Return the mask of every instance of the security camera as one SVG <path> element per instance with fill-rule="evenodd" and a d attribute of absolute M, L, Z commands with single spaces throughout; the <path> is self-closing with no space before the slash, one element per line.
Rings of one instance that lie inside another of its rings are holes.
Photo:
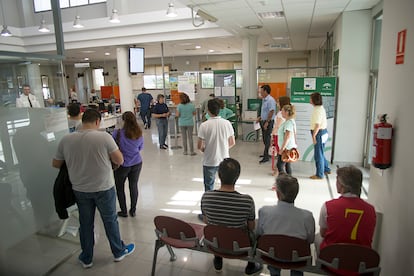
<path fill-rule="evenodd" d="M 199 9 L 196 14 L 197 15 L 205 20 L 212 22 L 217 22 L 218 19 L 211 15 L 207 13 L 200 9 Z"/>

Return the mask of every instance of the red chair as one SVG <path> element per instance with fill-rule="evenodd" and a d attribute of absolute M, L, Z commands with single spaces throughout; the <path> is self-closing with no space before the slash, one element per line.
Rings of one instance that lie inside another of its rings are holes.
<path fill-rule="evenodd" d="M 165 245 L 170 253 L 170 261 L 176 261 L 176 256 L 172 248 L 196 249 L 200 251 L 200 241 L 203 236 L 203 231 L 204 225 L 195 224 L 186 222 L 172 217 L 164 216 L 158 216 L 154 218 L 154 223 L 156 228 L 155 231 L 157 238 L 155 242 L 155 247 L 153 259 L 152 271 L 151 275 L 154 276 L 155 274 L 158 250 Z"/>
<path fill-rule="evenodd" d="M 295 269 L 312 265 L 312 259 L 310 245 L 307 241 L 298 238 L 282 235 L 272 235 L 263 235 L 259 237 L 256 249 L 256 257 L 259 261 L 278 268 L 285 269 Z"/>
<path fill-rule="evenodd" d="M 379 267 L 380 257 L 376 251 L 363 245 L 339 243 L 340 244 L 332 244 L 321 249 L 319 256 L 316 262 L 319 267 L 330 275 L 340 276 L 359 275 L 372 275 L 376 276 L 380 274 L 381 267 Z"/>
<path fill-rule="evenodd" d="M 210 252 L 217 256 L 225 258 L 236 259 L 253 259 L 253 248 L 251 244 L 248 230 L 217 225 L 208 225 L 204 227 L 204 244 Z"/>

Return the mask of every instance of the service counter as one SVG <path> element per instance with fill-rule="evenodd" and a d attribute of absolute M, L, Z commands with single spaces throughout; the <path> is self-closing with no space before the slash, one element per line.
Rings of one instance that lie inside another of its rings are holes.
<path fill-rule="evenodd" d="M 110 114 L 106 115 L 103 115 L 102 118 L 100 126 L 100 129 L 106 130 L 116 128 L 114 127 L 119 127 L 121 123 L 121 120 L 122 114 Z"/>

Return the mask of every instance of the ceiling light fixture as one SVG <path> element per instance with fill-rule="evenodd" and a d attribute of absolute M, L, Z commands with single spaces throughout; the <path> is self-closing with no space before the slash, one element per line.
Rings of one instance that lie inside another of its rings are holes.
<path fill-rule="evenodd" d="M 112 14 L 109 21 L 111 23 L 120 23 L 120 20 L 118 15 L 118 11 L 117 9 L 113 9 L 112 12 Z"/>
<path fill-rule="evenodd" d="M 173 2 L 171 2 L 168 4 L 168 8 L 166 14 L 167 17 L 176 17 L 177 15 Z"/>
<path fill-rule="evenodd" d="M 1 3 L 1 10 L 3 18 L 3 28 L 0 34 L 1 36 L 6 37 L 12 36 L 12 33 L 8 30 L 6 22 L 3 8 L 3 4 L 1 0 L 0 5 Z"/>
<path fill-rule="evenodd" d="M 46 24 L 46 20 L 42 17 L 41 23 L 38 30 L 39 32 L 46 33 L 50 32 L 50 30 L 47 26 Z"/>
<path fill-rule="evenodd" d="M 74 28 L 84 28 L 84 25 L 81 24 L 80 17 L 79 15 L 76 15 L 73 25 Z"/>

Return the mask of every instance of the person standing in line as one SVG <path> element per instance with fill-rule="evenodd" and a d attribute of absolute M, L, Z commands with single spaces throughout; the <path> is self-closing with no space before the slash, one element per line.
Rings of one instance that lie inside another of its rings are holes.
<path fill-rule="evenodd" d="M 272 136 L 273 146 L 275 147 L 275 151 L 276 159 L 279 151 L 278 140 L 278 130 L 280 126 L 285 120 L 282 115 L 282 113 L 281 108 L 286 105 L 291 103 L 290 102 L 290 97 L 286 96 L 280 96 L 276 101 L 277 109 L 278 111 L 275 117 L 274 124 L 272 132 Z M 273 174 L 275 177 L 279 173 L 277 167 L 275 168 L 277 169 L 273 168 L 274 170 Z"/>
<path fill-rule="evenodd" d="M 203 158 L 203 171 L 204 187 L 205 191 L 213 190 L 214 188 L 215 176 L 221 161 L 230 156 L 229 149 L 235 145 L 234 129 L 229 121 L 218 116 L 220 109 L 220 102 L 216 99 L 212 99 L 208 101 L 208 110 L 210 117 L 210 119 L 202 123 L 199 127 L 197 148 L 204 153 Z"/>
<path fill-rule="evenodd" d="M 288 175 L 292 175 L 291 163 L 287 162 L 286 164 L 282 159 L 282 152 L 285 150 L 289 150 L 297 147 L 296 142 L 296 124 L 294 119 L 295 113 L 295 107 L 289 104 L 282 107 L 282 115 L 285 120 L 278 129 L 278 145 L 279 149 L 277 163 L 277 168 L 279 173 L 287 173 Z M 286 167 L 286 172 L 284 170 Z"/>
<path fill-rule="evenodd" d="M 24 85 L 23 86 L 23 93 L 20 97 L 16 99 L 16 107 L 20 108 L 21 107 L 28 107 L 39 108 L 41 107 L 40 104 L 35 95 L 31 94 L 31 90 L 30 85 L 26 84 Z"/>
<path fill-rule="evenodd" d="M 67 108 L 68 110 L 69 117 L 68 120 L 69 132 L 73 132 L 78 130 L 80 129 L 82 125 L 80 108 L 80 104 L 76 103 L 70 103 Z"/>
<path fill-rule="evenodd" d="M 81 248 L 82 251 L 78 257 L 79 261 L 84 268 L 89 268 L 93 266 L 93 253 L 95 241 L 94 236 L 94 221 L 96 208 L 98 210 L 102 219 L 106 235 L 108 239 L 115 262 L 119 262 L 129 255 L 134 252 L 136 246 L 132 243 L 127 245 L 121 240 L 116 210 L 116 196 L 111 161 L 116 164 L 121 165 L 124 161 L 123 156 L 113 138 L 107 133 L 99 130 L 101 119 L 101 115 L 96 109 L 87 109 L 82 116 L 82 126 L 81 130 L 65 135 L 60 142 L 55 157 L 52 162 L 53 167 L 60 168 L 65 161 L 67 166 L 78 208 L 80 228 L 79 226 Z"/>
<path fill-rule="evenodd" d="M 270 158 L 269 151 L 271 139 L 271 135 L 273 128 L 274 121 L 274 117 L 276 113 L 276 103 L 273 97 L 270 95 L 271 89 L 269 85 L 264 85 L 259 88 L 260 94 L 262 98 L 261 115 L 257 118 L 256 122 L 259 122 L 262 130 L 262 132 L 264 147 L 262 158 L 259 162 L 261 164 L 269 162 Z"/>
<path fill-rule="evenodd" d="M 329 164 L 325 157 L 324 153 L 325 145 L 328 139 L 327 123 L 327 119 L 326 112 L 323 106 L 321 94 L 316 92 L 311 94 L 310 99 L 310 103 L 314 106 L 313 111 L 311 117 L 310 126 L 312 138 L 314 146 L 314 157 L 316 168 L 316 174 L 309 177 L 312 179 L 323 179 L 324 174 L 331 174 L 331 169 L 329 168 Z"/>
<path fill-rule="evenodd" d="M 167 146 L 166 141 L 168 130 L 168 118 L 170 114 L 168 106 L 165 103 L 165 99 L 164 95 L 160 94 L 157 97 L 157 103 L 156 103 L 153 108 L 152 115 L 155 119 L 156 117 L 156 122 L 158 130 L 159 142 L 160 149 L 168 149 L 168 144 Z"/>
<path fill-rule="evenodd" d="M 375 208 L 364 200 L 360 198 L 363 176 L 361 170 L 353 166 L 347 166 L 336 169 L 337 174 L 336 185 L 337 191 L 341 196 L 336 199 L 329 200 L 322 205 L 319 218 L 320 234 L 316 235 L 315 245 L 317 252 L 328 245 L 336 243 L 347 243 L 358 244 L 371 247 L 376 223 L 376 217 Z"/>
<path fill-rule="evenodd" d="M 249 233 L 252 241 L 254 240 L 255 218 L 255 204 L 253 198 L 249 195 L 245 194 L 241 194 L 235 190 L 235 185 L 241 171 L 240 164 L 237 160 L 230 158 L 226 158 L 218 165 L 218 173 L 221 183 L 220 189 L 207 191 L 203 195 L 201 201 L 201 208 L 203 216 L 203 220 L 206 224 L 219 225 L 223 225 L 228 227 L 241 228 L 247 230 Z M 264 265 L 252 262 L 248 262 L 244 272 L 248 275 L 252 275 L 262 270 Z M 223 264 L 223 258 L 219 256 L 214 256 L 213 264 L 216 272 L 221 272 Z"/>
<path fill-rule="evenodd" d="M 128 178 L 130 197 L 130 204 L 129 215 L 134 218 L 136 214 L 136 207 L 138 199 L 138 183 L 140 174 L 142 167 L 142 158 L 140 153 L 143 148 L 144 143 L 144 139 L 142 135 L 142 131 L 137 122 L 137 120 L 133 112 L 127 111 L 122 115 L 123 125 L 122 129 L 115 129 L 112 135 L 119 147 L 124 157 L 124 163 L 114 171 L 115 183 L 119 205 L 121 210 L 118 212 L 118 216 L 124 217 L 128 217 L 126 202 L 125 191 L 124 192 L 126 178 Z"/>
<path fill-rule="evenodd" d="M 184 93 L 180 93 L 180 99 L 181 103 L 177 107 L 176 117 L 178 117 L 178 124 L 181 130 L 183 139 L 183 143 L 184 155 L 188 155 L 187 140 L 190 148 L 190 155 L 194 156 L 196 154 L 194 151 L 193 137 L 194 117 L 196 113 L 194 104 L 190 102 L 190 99 L 188 95 Z"/>
<path fill-rule="evenodd" d="M 142 91 L 137 97 L 137 101 L 139 101 L 140 107 L 140 115 L 142 120 L 144 124 L 144 128 L 146 129 L 150 129 L 151 127 L 151 104 L 152 106 L 154 101 L 151 94 L 147 92 L 146 88 L 142 86 Z"/>
<path fill-rule="evenodd" d="M 259 209 L 258 215 L 259 215 L 256 232 L 257 236 L 261 236 L 266 234 L 283 235 L 299 238 L 305 240 L 310 244 L 314 243 L 315 235 L 315 221 L 311 211 L 295 207 L 294 202 L 299 191 L 299 184 L 297 178 L 281 173 L 280 173 L 276 179 L 275 187 L 277 199 L 278 199 L 277 205 L 271 206 L 264 206 Z M 268 268 L 271 276 L 280 276 L 280 268 L 278 268 L 268 265 Z M 303 272 L 301 271 L 291 270 L 290 276 L 302 276 Z"/>

